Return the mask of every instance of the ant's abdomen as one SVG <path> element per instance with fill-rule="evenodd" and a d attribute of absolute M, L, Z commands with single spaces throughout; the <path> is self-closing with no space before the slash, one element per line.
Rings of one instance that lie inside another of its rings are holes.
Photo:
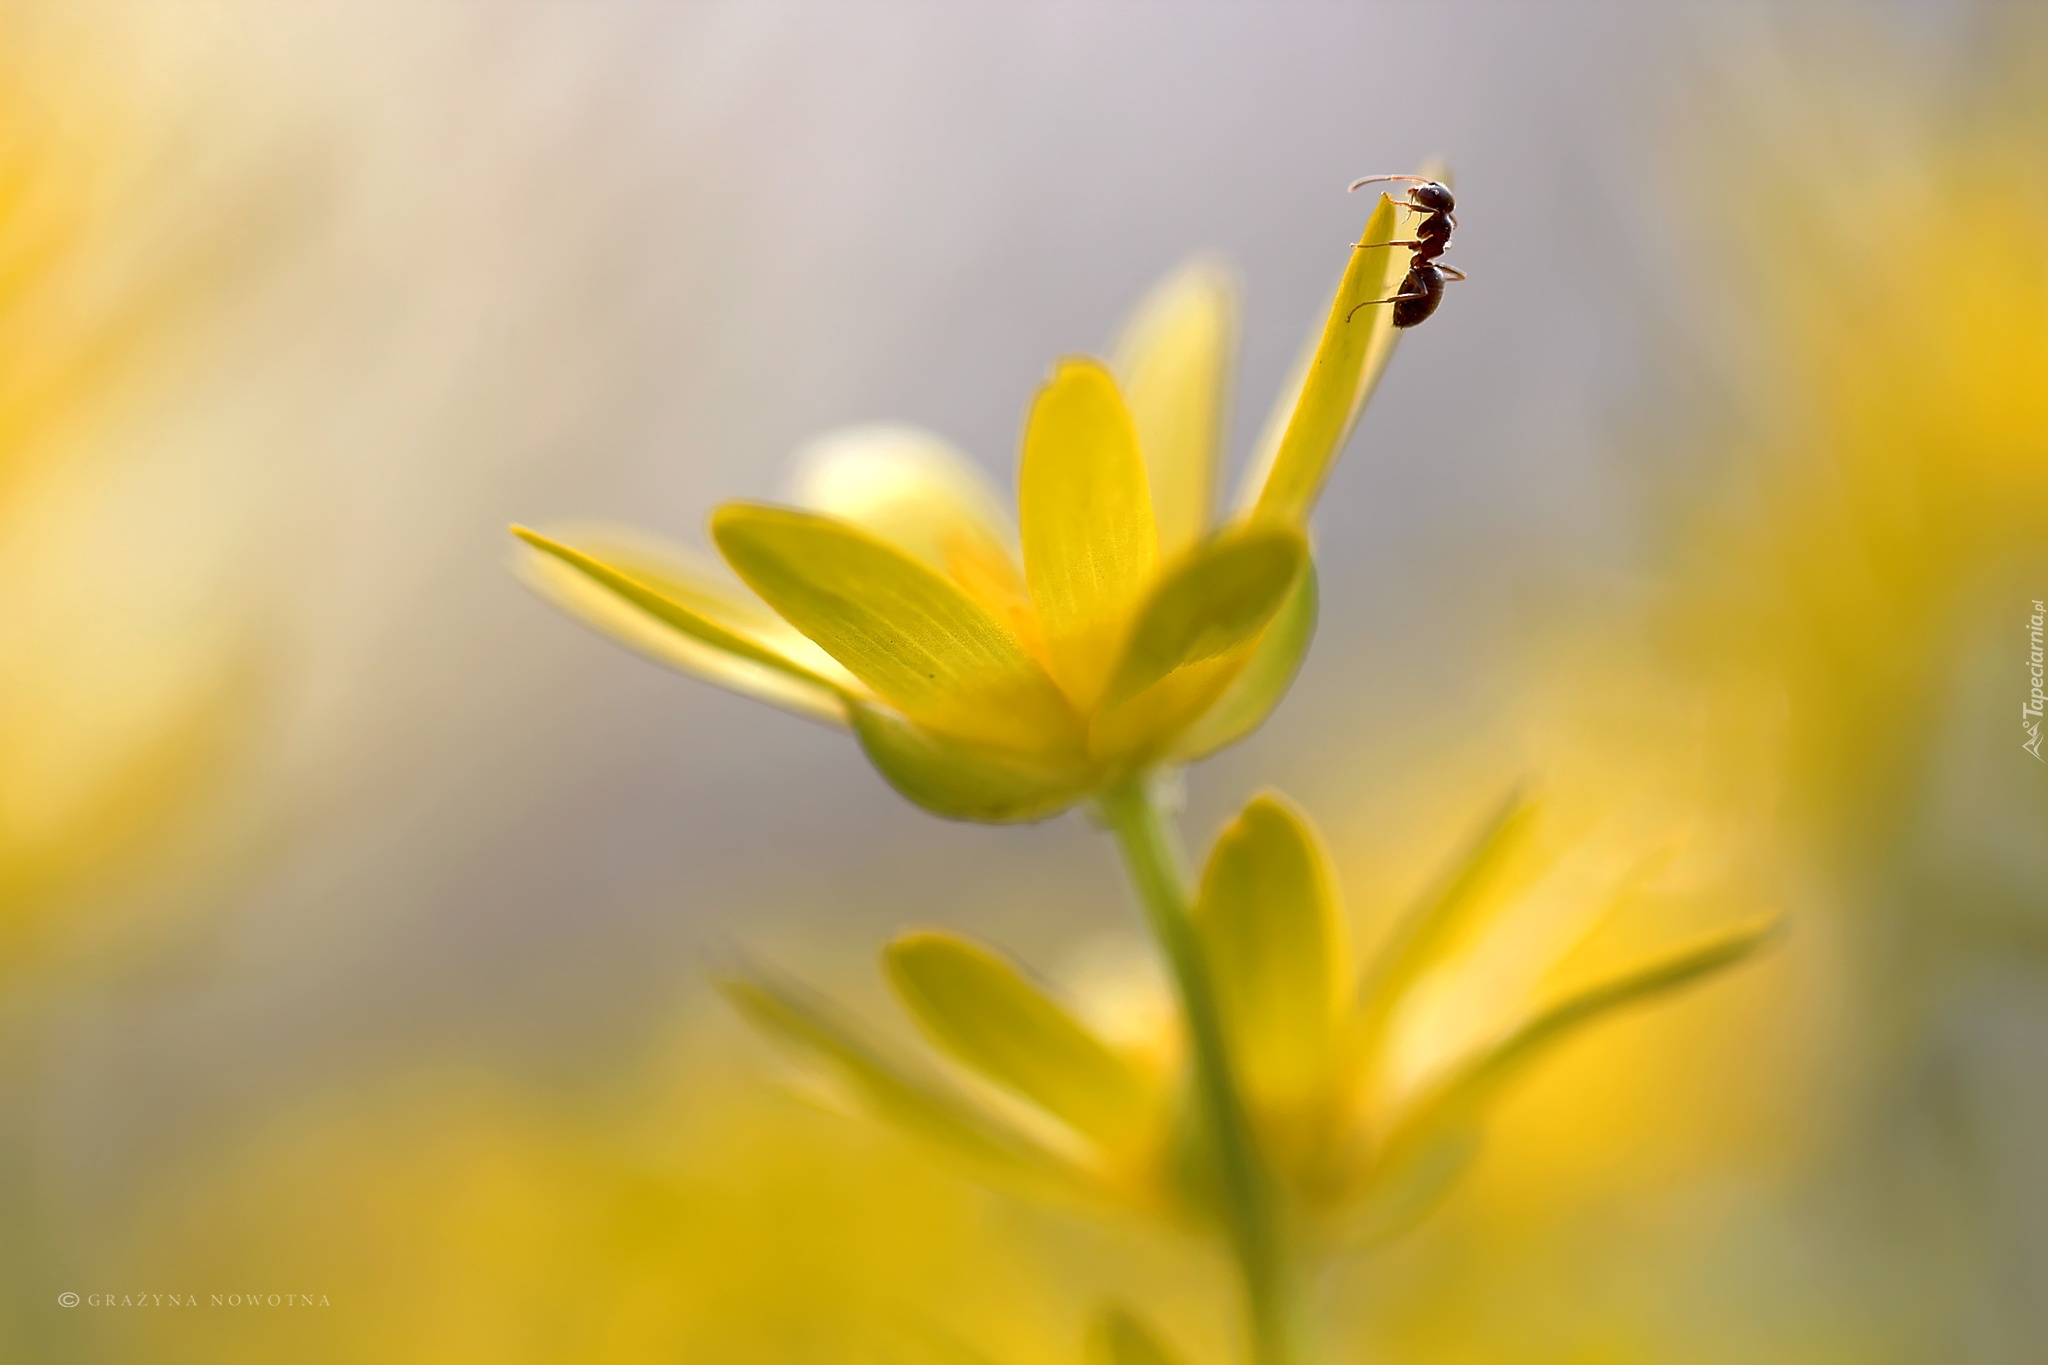
<path fill-rule="evenodd" d="M 1393 325 L 1396 329 L 1415 326 L 1433 314 L 1442 299 L 1444 278 L 1440 270 L 1429 264 L 1417 264 L 1411 268 L 1394 302 Z"/>

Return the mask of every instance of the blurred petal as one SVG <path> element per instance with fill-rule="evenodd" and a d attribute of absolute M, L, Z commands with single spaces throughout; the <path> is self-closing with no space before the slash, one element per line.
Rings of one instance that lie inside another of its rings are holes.
<path fill-rule="evenodd" d="M 1053 672 L 1079 709 L 1091 710 L 1106 685 L 1129 617 L 1148 589 L 1157 561 L 1157 537 L 1146 473 L 1131 418 L 1109 372 L 1093 360 L 1064 361 L 1038 395 L 1027 421 L 1020 472 L 1020 515 L 1027 582 L 1043 628 Z"/>
<path fill-rule="evenodd" d="M 1447 954 L 1473 920 L 1490 904 L 1502 870 L 1526 840 L 1540 808 L 1529 792 L 1519 788 L 1510 792 L 1426 896 L 1396 926 L 1376 952 L 1357 989 L 1354 1040 L 1370 1061 L 1384 1037 L 1386 1025 L 1412 986 Z"/>
<path fill-rule="evenodd" d="M 858 525 L 949 576 L 1029 645 L 1038 631 L 1014 548 L 1014 527 L 997 494 L 979 468 L 948 443 L 933 434 L 905 425 L 870 425 L 831 433 L 801 451 L 794 497 L 798 504 Z"/>
<path fill-rule="evenodd" d="M 1342 986 L 1350 977 L 1349 942 L 1338 908 L 1326 856 L 1305 816 L 1270 793 L 1254 799 L 1219 838 L 1206 866 L 1193 914 L 1212 967 L 1225 1019 L 1248 1090 L 1256 1097 L 1286 1101 L 1304 1097 L 1327 1071 L 1341 1006 Z"/>
<path fill-rule="evenodd" d="M 920 1076 L 841 1020 L 830 1003 L 793 981 L 758 974 L 718 980 L 719 990 L 743 1017 L 769 1037 L 809 1058 L 827 1063 L 835 1076 L 849 1084 L 859 1101 L 877 1115 L 1000 1174 L 1032 1184 L 1066 1188 L 1076 1178 L 1066 1162 L 931 1077 Z"/>
<path fill-rule="evenodd" d="M 521 526 L 512 532 L 537 552 L 524 565 L 527 582 L 562 609 L 655 659 L 720 684 L 814 718 L 842 724 L 846 721 L 844 693 L 865 691 L 835 661 L 773 614 L 680 563 L 660 564 L 651 553 L 605 548 L 602 558 Z"/>
<path fill-rule="evenodd" d="M 885 950 L 884 963 L 893 990 L 930 1038 L 953 1057 L 995 1083 L 1031 1101 L 1110 1151 L 1128 1146 L 1146 1128 L 1152 1099 L 1138 1074 L 1120 1056 L 1002 957 L 955 935 L 922 930 L 899 937 Z"/>
<path fill-rule="evenodd" d="M 1163 1344 L 1156 1332 L 1131 1310 L 1120 1304 L 1112 1304 L 1105 1307 L 1090 1324 L 1087 1340 L 1086 1365 L 1178 1365 L 1179 1358 Z"/>
<path fill-rule="evenodd" d="M 1228 687 L 1177 742 L 1176 757 L 1186 762 L 1204 757 L 1242 739 L 1258 727 L 1287 692 L 1306 653 L 1316 628 L 1318 602 L 1316 573 L 1312 557 L 1304 557 L 1301 573 L 1285 602 L 1263 632 L 1248 662 Z"/>
<path fill-rule="evenodd" d="M 1482 1148 L 1482 1134 L 1476 1121 L 1446 1122 L 1389 1153 L 1370 1173 L 1368 1181 L 1343 1220 L 1339 1243 L 1349 1250 L 1371 1249 L 1407 1232 L 1432 1213 L 1471 1168 Z"/>
<path fill-rule="evenodd" d="M 1305 525 L 1329 471 L 1385 367 L 1399 334 L 1392 326 L 1393 306 L 1382 304 L 1360 308 L 1361 304 L 1390 297 L 1404 274 L 1410 252 L 1384 245 L 1395 239 L 1395 211 L 1392 200 L 1382 194 L 1363 231 L 1342 279 L 1314 352 L 1268 465 L 1258 453 L 1252 466 L 1258 487 L 1255 515 Z"/>
<path fill-rule="evenodd" d="M 853 523 L 913 553 L 936 568 L 945 569 L 952 545 L 963 538 L 985 540 L 1004 547 L 1008 537 L 1007 521 L 994 488 L 969 459 L 937 435 L 904 425 L 878 424 L 839 430 L 814 440 L 799 453 L 794 493 L 802 505 Z"/>
<path fill-rule="evenodd" d="M 843 521 L 800 511 L 731 503 L 713 515 L 713 537 L 736 573 L 781 615 L 912 720 L 953 737 L 1031 751 L 1079 747 L 1079 722 L 1052 680 L 1011 633 L 950 579 L 892 546 Z"/>
<path fill-rule="evenodd" d="M 1018 751 L 991 749 L 934 733 L 892 714 L 857 702 L 849 708 L 854 729 L 870 762 L 899 794 L 926 810 L 945 818 L 992 823 L 1023 823 L 1047 818 L 1069 807 L 1086 789 L 1089 773 L 1078 765 L 1049 767 Z"/>
<path fill-rule="evenodd" d="M 1148 472 L 1161 554 L 1170 557 L 1192 547 L 1209 528 L 1225 420 L 1228 371 L 1236 340 L 1237 291 L 1231 273 L 1217 260 L 1199 257 L 1183 265 L 1150 293 L 1127 325 L 1114 350 L 1114 369 L 1131 412 Z"/>
<path fill-rule="evenodd" d="M 1543 1009 L 1464 1062 L 1411 1107 L 1384 1143 L 1385 1161 L 1398 1164 L 1440 1134 L 1476 1121 L 1481 1109 L 1511 1080 L 1576 1032 L 1622 1008 L 1675 991 L 1742 962 L 1779 935 L 1783 922 L 1774 916 L 1732 927 L 1594 986 L 1573 993 Z"/>

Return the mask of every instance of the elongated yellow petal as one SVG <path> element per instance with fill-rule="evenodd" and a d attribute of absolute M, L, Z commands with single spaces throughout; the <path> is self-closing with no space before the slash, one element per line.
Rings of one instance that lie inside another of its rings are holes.
<path fill-rule="evenodd" d="M 1392 201 L 1383 194 L 1366 224 L 1338 288 L 1321 335 L 1268 466 L 1254 462 L 1254 471 L 1261 471 L 1255 515 L 1305 525 L 1329 471 L 1385 367 L 1399 334 L 1392 326 L 1392 305 L 1359 306 L 1391 297 L 1405 272 L 1411 251 L 1386 245 L 1395 239 L 1396 214 Z"/>
<path fill-rule="evenodd" d="M 522 566 L 528 583 L 564 610 L 656 660 L 808 716 L 841 724 L 846 723 L 845 694 L 865 694 L 863 686 L 814 644 L 765 609 L 719 588 L 715 581 L 678 563 L 657 564 L 652 553 L 609 548 L 594 554 L 521 526 L 512 532 L 537 552 Z"/>
<path fill-rule="evenodd" d="M 854 523 L 951 577 L 1021 636 L 1036 629 L 1016 552 L 1014 524 L 988 480 L 974 464 L 943 438 L 910 426 L 869 425 L 827 434 L 801 451 L 794 495 L 799 505 Z"/>
<path fill-rule="evenodd" d="M 1259 727 L 1289 689 L 1314 635 L 1318 608 L 1317 582 L 1313 559 L 1308 558 L 1287 600 L 1261 635 L 1253 655 L 1226 689 L 1176 743 L 1175 754 L 1183 761 L 1197 760 L 1238 741 Z"/>
<path fill-rule="evenodd" d="M 1505 866 L 1527 839 L 1539 812 L 1538 802 L 1520 787 L 1509 794 L 1421 900 L 1395 926 L 1389 938 L 1377 950 L 1357 989 L 1353 1041 L 1372 1062 L 1384 1040 L 1387 1024 L 1411 987 L 1448 952 L 1488 901 Z"/>
<path fill-rule="evenodd" d="M 1249 1092 L 1270 1101 L 1290 1102 L 1308 1096 L 1328 1070 L 1350 970 L 1350 950 L 1326 856 L 1305 816 L 1270 793 L 1253 799 L 1217 841 L 1204 873 L 1193 915 L 1210 960 L 1230 1036 Z"/>
<path fill-rule="evenodd" d="M 1167 1347 L 1154 1329 L 1127 1306 L 1112 1304 L 1105 1307 L 1090 1324 L 1086 1346 L 1086 1365 L 1176 1365 L 1180 1358 Z"/>
<path fill-rule="evenodd" d="M 937 1045 L 990 1080 L 1039 1105 L 1083 1135 L 1113 1150 L 1126 1146 L 1144 1130 L 1150 1118 L 1150 1096 L 1137 1071 L 1004 958 L 959 936 L 922 930 L 900 936 L 884 951 L 886 973 L 899 999 Z"/>
<path fill-rule="evenodd" d="M 1112 706 L 1137 694 L 1178 668 L 1225 654 L 1254 639 L 1274 617 L 1291 592 L 1308 554 L 1305 539 L 1289 527 L 1256 526 L 1223 533 L 1188 554 L 1157 582 L 1138 613 L 1103 701 Z"/>
<path fill-rule="evenodd" d="M 1043 629 L 1052 671 L 1080 711 L 1091 710 L 1106 684 L 1129 620 L 1150 585 L 1158 558 L 1157 537 L 1147 477 L 1131 418 L 1110 374 L 1097 361 L 1064 361 L 1038 395 L 1026 423 L 1020 474 L 1020 516 L 1026 579 Z"/>
<path fill-rule="evenodd" d="M 850 1086 L 859 1102 L 876 1115 L 951 1150 L 1004 1177 L 1042 1188 L 1071 1191 L 1080 1179 L 1066 1161 L 938 1080 L 895 1058 L 844 1019 L 830 1003 L 794 981 L 760 972 L 718 980 L 718 989 L 745 1019 L 773 1040 L 829 1067 L 834 1076 Z"/>
<path fill-rule="evenodd" d="M 1599 984 L 1576 991 L 1541 1010 L 1465 1061 L 1412 1106 L 1383 1144 L 1389 1164 L 1422 1147 L 1433 1136 L 1470 1120 L 1503 1086 L 1576 1032 L 1623 1008 L 1667 994 L 1726 969 L 1750 957 L 1780 934 L 1783 921 L 1774 917 L 1741 924 L 1664 955 Z"/>
<path fill-rule="evenodd" d="M 1002 625 L 952 581 L 913 557 L 841 520 L 788 509 L 732 503 L 713 515 L 713 537 L 736 573 L 780 614 L 910 719 L 942 734 L 1026 752 L 1079 751 L 1079 722 L 1049 676 Z"/>
<path fill-rule="evenodd" d="M 1088 789 L 1091 772 L 1073 760 L 1060 764 L 1016 751 L 992 749 L 933 733 L 895 715 L 855 701 L 849 706 L 853 727 L 869 760 L 898 793 L 930 812 L 946 818 L 991 823 L 1021 823 L 1045 819 L 1067 808 Z"/>
<path fill-rule="evenodd" d="M 1192 547 L 1209 528 L 1227 415 L 1228 374 L 1236 343 L 1237 288 L 1229 269 L 1214 258 L 1196 258 L 1180 267 L 1145 298 L 1114 347 L 1113 367 L 1130 409 L 1148 470 L 1161 554 L 1170 558 Z"/>

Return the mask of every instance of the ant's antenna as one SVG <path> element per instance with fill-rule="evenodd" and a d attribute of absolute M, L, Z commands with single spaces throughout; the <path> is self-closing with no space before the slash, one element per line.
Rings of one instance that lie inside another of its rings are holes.
<path fill-rule="evenodd" d="M 1398 175 L 1390 174 L 1364 177 L 1352 182 L 1347 188 L 1347 192 L 1354 192 L 1363 185 L 1379 182 L 1398 181 L 1421 183 L 1435 183 L 1428 177 L 1413 175 Z"/>

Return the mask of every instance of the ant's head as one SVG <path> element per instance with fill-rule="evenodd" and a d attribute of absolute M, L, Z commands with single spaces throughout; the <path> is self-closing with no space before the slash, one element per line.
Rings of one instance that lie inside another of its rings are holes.
<path fill-rule="evenodd" d="M 1433 213 L 1450 213 L 1455 207 L 1454 196 L 1449 188 L 1440 182 L 1424 181 L 1411 187 L 1408 198 L 1415 206 Z"/>
<path fill-rule="evenodd" d="M 1407 182 L 1411 184 L 1408 201 L 1411 206 L 1432 213 L 1449 213 L 1455 208 L 1455 201 L 1450 189 L 1442 183 L 1419 176 L 1396 174 L 1363 177 L 1351 183 L 1348 189 L 1354 191 L 1367 184 L 1387 182 Z"/>

